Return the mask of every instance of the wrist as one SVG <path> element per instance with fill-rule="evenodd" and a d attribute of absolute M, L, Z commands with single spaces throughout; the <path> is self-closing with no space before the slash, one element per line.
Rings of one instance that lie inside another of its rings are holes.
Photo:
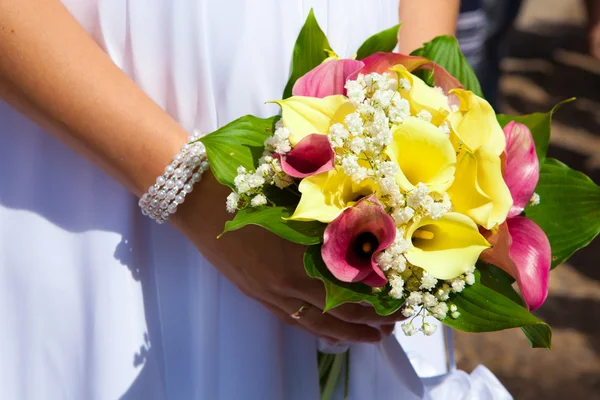
<path fill-rule="evenodd" d="M 187 143 L 182 146 L 181 151 L 174 156 L 173 161 L 166 165 L 162 174 L 157 177 L 155 183 L 150 186 L 147 191 L 138 201 L 143 214 L 152 218 L 159 224 L 166 222 L 171 216 L 177 212 L 179 206 L 185 202 L 185 198 L 193 191 L 194 185 L 200 181 L 203 173 L 208 170 L 208 164 L 205 147 L 199 140 L 200 132 L 195 132 L 189 138 Z"/>

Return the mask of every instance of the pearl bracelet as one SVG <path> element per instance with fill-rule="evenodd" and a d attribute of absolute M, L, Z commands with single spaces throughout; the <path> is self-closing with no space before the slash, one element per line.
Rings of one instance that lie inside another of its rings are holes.
<path fill-rule="evenodd" d="M 161 224 L 167 221 L 171 215 L 175 213 L 179 205 L 183 203 L 187 194 L 192 192 L 194 184 L 200 180 L 202 175 L 208 168 L 208 164 L 205 147 L 198 139 L 200 138 L 200 133 L 196 131 L 189 139 L 189 143 L 185 144 L 179 154 L 176 155 L 172 163 L 167 166 L 163 175 L 158 177 L 155 184 L 149 187 L 148 192 L 141 197 L 138 203 L 143 214 L 149 216 Z"/>

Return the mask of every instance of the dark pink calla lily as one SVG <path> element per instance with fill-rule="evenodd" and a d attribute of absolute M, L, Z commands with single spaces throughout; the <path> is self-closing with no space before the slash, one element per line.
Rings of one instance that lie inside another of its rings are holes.
<path fill-rule="evenodd" d="M 441 66 L 423 57 L 417 56 L 411 56 L 397 53 L 383 52 L 378 52 L 362 60 L 364 67 L 360 70 L 349 76 L 348 79 L 356 79 L 359 73 L 364 74 L 373 73 L 382 73 L 386 72 L 395 65 L 401 64 L 405 66 L 409 72 L 421 69 L 425 69 L 433 72 L 435 85 L 440 87 L 447 93 L 451 90 L 457 88 L 463 88 L 462 84 Z"/>
<path fill-rule="evenodd" d="M 371 195 L 360 200 L 353 206 L 346 209 L 325 228 L 323 246 L 321 251 L 322 257 L 327 267 L 336 278 L 344 282 L 361 282 L 366 285 L 375 287 L 384 286 L 387 281 L 383 272 L 377 265 L 375 261 L 378 254 L 393 243 L 397 231 L 393 220 L 385 211 L 375 196 Z"/>
<path fill-rule="evenodd" d="M 520 214 L 528 203 L 532 196 L 538 182 L 540 169 L 533 138 L 530 130 L 526 125 L 513 121 L 505 126 L 504 131 L 506 138 L 506 165 L 504 173 L 504 178 L 513 198 L 513 206 L 509 212 L 508 216 L 509 218 Z"/>
<path fill-rule="evenodd" d="M 293 96 L 305 96 L 321 98 L 332 95 L 345 94 L 345 85 L 347 78 L 363 68 L 364 63 L 360 61 L 349 59 L 335 59 L 324 62 L 307 73 L 297 80 L 293 87 L 292 92 Z"/>
<path fill-rule="evenodd" d="M 328 171 L 334 169 L 334 165 L 335 153 L 326 135 L 318 134 L 312 134 L 301 139 L 291 151 L 283 155 L 279 155 L 283 171 L 290 176 L 297 178 L 302 178 Z"/>
<path fill-rule="evenodd" d="M 548 281 L 551 265 L 551 250 L 549 241 L 543 230 L 533 221 L 524 217 L 517 216 L 506 220 L 506 222 L 500 225 L 497 232 L 488 236 L 487 239 L 493 247 L 483 252 L 481 256 L 483 260 L 499 267 L 515 278 L 528 309 L 534 310 L 542 305 L 548 295 Z"/>

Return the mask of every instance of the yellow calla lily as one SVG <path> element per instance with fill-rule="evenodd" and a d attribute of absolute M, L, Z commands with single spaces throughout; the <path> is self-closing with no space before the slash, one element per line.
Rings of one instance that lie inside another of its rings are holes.
<path fill-rule="evenodd" d="M 289 140 L 292 146 L 296 145 L 301 139 L 308 135 L 316 133 L 321 134 L 328 134 L 330 126 L 336 123 L 342 123 L 345 117 L 356 110 L 345 96 L 339 95 L 334 95 L 321 98 L 298 96 L 294 96 L 284 100 L 274 101 L 282 108 L 282 118 L 284 126 L 290 130 Z"/>
<path fill-rule="evenodd" d="M 409 191 L 415 188 L 418 183 L 422 183 L 428 186 L 430 190 L 442 193 L 450 187 L 454 178 L 456 159 L 456 154 L 452 145 L 446 134 L 441 131 L 438 127 L 417 118 L 412 117 L 406 119 L 392 130 L 392 143 L 387 147 L 386 152 L 392 162 L 396 163 L 400 170 L 396 177 L 397 184 L 405 191 Z"/>
<path fill-rule="evenodd" d="M 374 183 L 370 180 L 365 180 L 358 184 L 353 182 L 351 178 L 339 169 L 329 171 L 304 178 L 299 185 L 299 190 L 302 195 L 299 203 L 293 215 L 289 218 L 290 220 L 307 221 L 315 220 L 326 223 L 333 221 L 344 209 L 353 205 L 363 196 L 369 195 L 375 192 Z"/>
<path fill-rule="evenodd" d="M 439 219 L 424 218 L 410 226 L 406 233 L 406 239 L 412 241 L 413 246 L 405 255 L 409 262 L 421 268 L 438 279 L 452 279 L 461 275 L 474 265 L 483 251 L 491 246 L 479 232 L 476 224 L 467 216 L 450 211 Z"/>
<path fill-rule="evenodd" d="M 481 147 L 473 153 L 464 150 L 459 154 L 455 179 L 448 192 L 452 202 L 454 211 L 467 215 L 480 225 L 488 230 L 504 222 L 513 203 L 512 197 L 502 175 L 500 158 L 485 147 Z"/>
<path fill-rule="evenodd" d="M 410 84 L 410 89 L 403 89 L 399 84 L 399 91 L 401 95 L 409 101 L 411 108 L 411 113 L 416 115 L 423 110 L 428 111 L 432 116 L 432 123 L 438 127 L 446 118 L 450 112 L 448 98 L 438 89 L 433 88 L 428 85 L 418 77 L 410 73 L 404 65 L 399 64 L 390 69 L 396 72 L 399 80 L 403 78 L 407 80 Z"/>
<path fill-rule="evenodd" d="M 492 151 L 494 155 L 498 156 L 505 150 L 506 144 L 505 135 L 496 118 L 496 114 L 491 106 L 487 101 L 471 92 L 463 89 L 453 89 L 450 93 L 456 95 L 460 101 L 459 109 L 450 115 L 449 119 L 452 129 L 452 138 L 457 151 L 464 146 L 469 150 L 473 152 L 483 146 L 485 146 Z"/>

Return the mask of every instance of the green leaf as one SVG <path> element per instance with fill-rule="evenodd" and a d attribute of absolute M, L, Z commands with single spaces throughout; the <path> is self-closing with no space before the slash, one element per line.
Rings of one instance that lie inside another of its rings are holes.
<path fill-rule="evenodd" d="M 515 280 L 508 274 L 496 266 L 480 262 L 476 265 L 480 273 L 481 284 L 490 288 L 512 300 L 521 306 L 525 306 L 524 302 L 521 297 L 516 291 L 512 285 Z M 528 339 L 532 347 L 536 347 L 551 348 L 551 330 L 549 326 L 545 324 L 520 327 Z"/>
<path fill-rule="evenodd" d="M 284 219 L 292 215 L 295 207 L 285 207 L 281 206 L 271 207 L 264 207 L 258 208 L 249 208 L 243 209 L 237 212 L 233 220 L 226 222 L 223 234 L 232 231 L 237 230 L 247 225 L 251 224 L 260 226 L 291 242 L 306 245 L 314 245 L 322 242 L 323 233 L 326 225 L 317 221 L 306 222 L 298 221 L 293 221 Z"/>
<path fill-rule="evenodd" d="M 360 47 L 357 52 L 356 59 L 361 60 L 377 52 L 389 52 L 393 51 L 397 44 L 398 38 L 398 31 L 400 26 L 399 24 L 391 28 L 382 31 L 368 38 Z"/>
<path fill-rule="evenodd" d="M 480 273 L 481 284 L 488 287 L 505 296 L 524 307 L 525 305 L 520 295 L 515 290 L 512 285 L 515 280 L 507 273 L 495 265 L 488 264 L 481 261 L 477 263 L 477 268 Z"/>
<path fill-rule="evenodd" d="M 533 206 L 528 206 L 525 210 L 526 216 L 536 222 L 544 231 L 548 237 L 552 250 L 552 263 L 553 267 L 567 260 L 574 252 L 590 243 L 600 232 L 600 187 L 584 174 L 574 170 L 554 159 L 546 159 L 540 173 L 540 179 L 535 191 L 540 195 L 540 204 Z"/>
<path fill-rule="evenodd" d="M 317 278 L 323 281 L 326 289 L 326 302 L 324 312 L 343 304 L 348 303 L 367 302 L 371 304 L 379 315 L 387 316 L 393 313 L 399 309 L 403 304 L 404 300 L 393 299 L 382 292 L 378 293 L 374 293 L 373 288 L 360 283 L 350 283 L 342 282 L 336 279 L 327 268 L 321 256 L 321 246 L 310 246 L 306 251 L 304 257 L 304 264 L 306 272 L 310 277 Z"/>
<path fill-rule="evenodd" d="M 540 324 L 536 325 L 533 325 L 522 327 L 521 328 L 530 343 L 531 347 L 536 348 L 544 348 L 551 349 L 552 331 L 549 325 L 545 324 Z"/>
<path fill-rule="evenodd" d="M 256 163 L 263 151 L 265 139 L 272 134 L 274 124 L 279 117 L 275 116 L 270 118 L 258 118 L 248 114 L 199 139 L 205 146 L 210 167 L 213 174 L 221 184 L 234 188 L 234 180 L 237 174 L 237 167 L 243 166 L 250 170 L 256 168 Z"/>
<path fill-rule="evenodd" d="M 445 35 L 436 37 L 431 41 L 424 44 L 423 47 L 412 52 L 411 55 L 417 55 L 425 57 L 433 61 L 441 66 L 445 69 L 453 76 L 461 82 L 465 89 L 469 90 L 481 97 L 484 97 L 478 80 L 475 73 L 460 49 L 457 39 L 452 36 Z"/>
<path fill-rule="evenodd" d="M 449 316 L 442 321 L 447 325 L 455 329 L 467 332 L 490 332 L 519 327 L 523 327 L 527 337 L 531 342 L 532 347 L 550 347 L 551 331 L 549 326 L 512 300 L 493 289 L 485 285 L 481 278 L 481 271 L 475 270 L 476 280 L 475 284 L 467 287 L 460 293 L 451 298 L 451 302 L 457 306 L 460 313 L 459 318 L 454 319 Z"/>
<path fill-rule="evenodd" d="M 514 121 L 525 124 L 530 129 L 536 146 L 536 152 L 540 165 L 544 164 L 545 157 L 548 149 L 551 131 L 552 115 L 563 105 L 569 103 L 575 100 L 575 98 L 571 98 L 562 101 L 556 105 L 547 113 L 536 113 L 519 116 L 511 116 L 500 114 L 497 115 L 497 119 L 502 127 L 506 126 L 509 122 Z"/>
<path fill-rule="evenodd" d="M 285 88 L 283 95 L 283 100 L 291 96 L 294 83 L 302 76 L 323 62 L 328 56 L 328 52 L 332 51 L 327 38 L 316 21 L 312 8 L 300 32 L 294 47 L 292 59 L 292 67 L 291 75 Z"/>

